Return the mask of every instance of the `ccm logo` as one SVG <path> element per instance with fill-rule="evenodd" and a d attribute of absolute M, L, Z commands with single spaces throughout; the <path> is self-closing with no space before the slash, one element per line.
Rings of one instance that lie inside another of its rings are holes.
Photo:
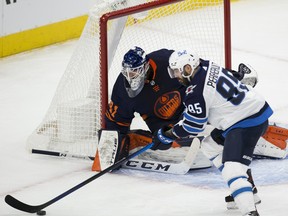
<path fill-rule="evenodd" d="M 140 168 L 150 170 L 157 170 L 168 171 L 170 167 L 170 165 L 164 165 L 160 163 L 144 162 L 142 162 L 130 160 L 125 164 L 128 167 L 136 168 Z"/>

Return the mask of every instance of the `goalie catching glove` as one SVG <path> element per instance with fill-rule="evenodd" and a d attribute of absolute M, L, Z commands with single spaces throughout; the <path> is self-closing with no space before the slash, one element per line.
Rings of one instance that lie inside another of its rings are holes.
<path fill-rule="evenodd" d="M 164 126 L 166 127 L 161 128 L 157 131 L 154 133 L 152 142 L 154 143 L 154 144 L 151 149 L 152 150 L 165 150 L 169 149 L 172 145 L 173 141 L 177 138 L 172 132 L 172 128 L 168 126 Z"/>

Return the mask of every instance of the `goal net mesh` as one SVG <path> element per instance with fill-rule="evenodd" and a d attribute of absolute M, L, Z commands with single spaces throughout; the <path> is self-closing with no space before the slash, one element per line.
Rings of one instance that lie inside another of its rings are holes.
<path fill-rule="evenodd" d="M 138 46 L 142 48 L 148 53 L 163 48 L 171 49 L 188 48 L 196 51 L 202 58 L 212 60 L 220 64 L 224 65 L 224 13 L 223 0 L 188 0 L 177 2 L 170 0 L 171 4 L 150 9 L 126 16 L 116 17 L 107 22 L 107 34 L 101 34 L 100 22 L 104 14 L 128 9 L 132 7 L 140 8 L 144 4 L 151 2 L 161 2 L 161 0 L 156 1 L 116 0 L 110 1 L 106 0 L 96 5 L 90 10 L 88 19 L 81 36 L 57 88 L 53 99 L 45 117 L 28 139 L 27 144 L 29 150 L 34 149 L 45 150 L 94 157 L 98 142 L 98 131 L 102 126 L 101 114 L 107 105 L 107 101 L 102 100 L 103 88 L 107 88 L 109 98 L 114 83 L 121 70 L 121 62 L 124 54 L 133 46 Z M 107 37 L 107 41 L 108 86 L 103 81 L 103 76 L 100 71 L 104 60 L 100 57 L 102 51 L 100 37 Z"/>

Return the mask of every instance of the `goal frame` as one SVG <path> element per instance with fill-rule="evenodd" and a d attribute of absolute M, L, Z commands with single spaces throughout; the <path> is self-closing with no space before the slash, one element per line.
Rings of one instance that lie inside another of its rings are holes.
<path fill-rule="evenodd" d="M 89 16 L 75 50 L 58 85 L 57 89 L 46 115 L 40 124 L 27 139 L 27 148 L 29 152 L 69 158 L 88 159 L 94 159 L 99 140 L 99 129 L 106 129 L 105 120 L 106 112 L 109 108 L 109 102 L 115 81 L 119 78 L 123 56 L 131 46 L 139 46 L 144 48 L 148 53 L 165 48 L 174 49 L 189 47 L 195 49 L 203 58 L 217 62 L 227 68 L 231 68 L 231 39 L 230 0 L 138 0 L 102 0 L 100 4 L 95 4 L 89 11 Z M 135 112 L 135 121 L 144 120 L 139 118 Z M 170 15 L 175 17 L 175 21 L 170 19 Z M 133 121 L 130 128 L 134 128 Z"/>
<path fill-rule="evenodd" d="M 108 105 L 108 39 L 107 41 L 108 35 L 107 36 L 108 26 L 108 21 L 114 19 L 125 16 L 145 11 L 150 9 L 159 7 L 164 6 L 170 4 L 181 2 L 186 0 L 158 0 L 152 2 L 146 3 L 128 8 L 123 9 L 116 11 L 109 12 L 101 16 L 99 23 L 100 29 L 100 57 L 99 55 L 100 68 L 101 84 L 100 88 L 102 93 L 101 96 L 101 104 L 100 119 L 102 128 L 106 128 L 104 118 Z M 231 69 L 232 60 L 231 55 L 231 17 L 230 0 L 223 0 L 224 8 L 224 51 L 225 67 Z"/>

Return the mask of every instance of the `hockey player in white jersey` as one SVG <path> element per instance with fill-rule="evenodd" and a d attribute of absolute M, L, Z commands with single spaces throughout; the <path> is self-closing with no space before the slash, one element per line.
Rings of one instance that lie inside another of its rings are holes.
<path fill-rule="evenodd" d="M 223 141 L 223 146 L 216 144 L 214 140 L 209 136 L 202 143 L 202 151 L 207 157 L 211 159 L 221 172 L 230 189 L 232 195 L 238 207 L 243 215 L 259 215 L 255 205 L 252 189 L 253 185 L 248 180 L 247 170 L 252 160 L 253 152 L 257 142 L 267 129 L 268 125 L 268 118 L 272 115 L 273 111 L 263 97 L 258 94 L 254 89 L 245 85 L 233 77 L 230 72 L 211 61 L 206 61 L 199 58 L 195 53 L 184 50 L 180 50 L 173 53 L 170 57 L 168 71 L 171 78 L 177 78 L 180 83 L 187 86 L 186 95 L 184 99 L 185 109 L 183 113 L 183 118 L 171 128 L 160 128 L 153 139 L 154 143 L 153 150 L 161 149 L 163 145 L 170 145 L 172 141 L 178 138 L 191 137 L 195 137 L 204 130 L 208 123 L 213 126 L 221 132 L 220 136 Z"/>

